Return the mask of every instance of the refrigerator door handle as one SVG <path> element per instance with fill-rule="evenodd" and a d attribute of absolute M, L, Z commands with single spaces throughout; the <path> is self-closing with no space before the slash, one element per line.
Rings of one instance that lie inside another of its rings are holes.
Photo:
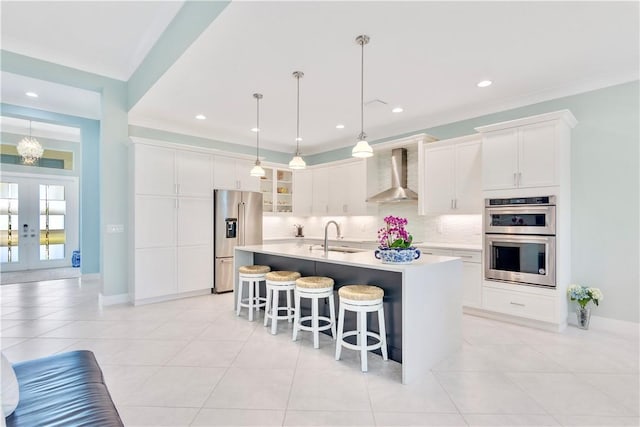
<path fill-rule="evenodd" d="M 241 246 L 245 246 L 245 206 L 244 202 L 242 202 L 238 204 L 238 211 L 239 221 L 240 223 L 238 241 Z"/>

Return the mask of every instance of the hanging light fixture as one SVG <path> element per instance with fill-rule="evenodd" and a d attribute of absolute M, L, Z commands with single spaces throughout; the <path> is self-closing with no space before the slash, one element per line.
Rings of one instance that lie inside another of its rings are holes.
<path fill-rule="evenodd" d="M 23 164 L 30 165 L 34 164 L 42 157 L 44 150 L 40 143 L 36 139 L 32 137 L 32 123 L 33 122 L 29 121 L 29 137 L 25 137 L 19 142 L 17 146 L 17 150 L 22 159 Z"/>
<path fill-rule="evenodd" d="M 364 103 L 364 61 L 364 45 L 369 43 L 370 38 L 366 35 L 359 35 L 355 40 L 361 47 L 361 131 L 359 135 L 357 144 L 353 147 L 352 152 L 353 157 L 365 158 L 373 156 L 373 150 L 366 140 L 367 136 L 364 132 L 364 121 L 363 117 Z"/>
<path fill-rule="evenodd" d="M 259 93 L 254 93 L 253 96 L 256 100 L 257 110 L 256 130 L 257 128 L 256 137 L 256 159 L 254 167 L 250 170 L 250 175 L 256 177 L 265 177 L 265 171 L 262 167 L 259 158 L 259 137 L 260 133 L 259 116 L 259 103 L 261 98 L 262 100 L 263 95 Z"/>
<path fill-rule="evenodd" d="M 298 170 L 306 168 L 306 164 L 300 155 L 299 148 L 299 142 L 303 139 L 300 136 L 300 78 L 304 77 L 304 73 L 300 71 L 293 72 L 293 76 L 297 81 L 297 120 L 296 143 L 296 151 L 294 156 L 289 163 L 289 168 Z"/>

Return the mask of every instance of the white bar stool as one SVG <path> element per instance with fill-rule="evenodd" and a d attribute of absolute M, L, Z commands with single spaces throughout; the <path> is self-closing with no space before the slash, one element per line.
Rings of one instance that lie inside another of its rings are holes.
<path fill-rule="evenodd" d="M 269 319 L 271 319 L 271 334 L 275 335 L 277 332 L 277 324 L 278 320 L 287 320 L 290 324 L 293 320 L 295 311 L 292 304 L 292 294 L 294 293 L 296 280 L 301 277 L 301 273 L 290 271 L 273 271 L 265 274 L 266 282 L 266 303 L 264 321 L 264 326 L 267 327 Z M 279 295 L 281 291 L 286 293 L 286 306 L 279 306 Z M 286 310 L 286 315 L 279 314 L 280 310 Z"/>
<path fill-rule="evenodd" d="M 266 306 L 266 298 L 260 296 L 260 282 L 265 281 L 265 274 L 271 271 L 270 266 L 257 265 L 239 266 L 239 279 L 237 301 L 237 308 L 236 313 L 239 317 L 242 307 L 247 307 L 249 311 L 248 316 L 248 321 L 253 321 L 253 313 L 255 309 L 256 313 L 260 308 Z M 243 288 L 246 281 L 248 285 L 248 298 L 243 298 Z"/>
<path fill-rule="evenodd" d="M 335 303 L 333 294 L 334 284 L 334 280 L 328 277 L 313 276 L 303 277 L 296 280 L 295 295 L 295 313 L 293 335 L 292 340 L 296 341 L 299 330 L 311 331 L 313 335 L 314 348 L 319 348 L 319 332 L 325 330 L 330 329 L 334 340 L 336 336 L 335 323 Z M 300 302 L 301 298 L 306 298 L 311 299 L 311 304 L 312 312 L 311 316 L 301 317 L 300 310 Z M 330 317 L 323 316 L 319 316 L 319 308 L 320 300 L 324 298 L 329 298 Z M 311 321 L 310 326 L 302 325 L 306 321 Z M 326 322 L 320 327 L 320 321 Z"/>
<path fill-rule="evenodd" d="M 385 322 L 383 304 L 384 290 L 376 286 L 366 285 L 347 285 L 338 289 L 339 299 L 338 334 L 335 356 L 336 360 L 340 360 L 342 347 L 360 351 L 361 363 L 361 368 L 362 372 L 367 372 L 368 368 L 367 357 L 367 351 L 374 350 L 380 348 L 384 361 L 388 360 Z M 344 332 L 344 318 L 346 310 L 355 312 L 357 316 L 357 331 Z M 367 312 L 378 312 L 379 335 L 367 330 Z M 357 336 L 357 345 L 346 342 L 345 338 L 350 336 Z M 368 337 L 371 337 L 379 341 L 371 345 L 368 345 Z"/>

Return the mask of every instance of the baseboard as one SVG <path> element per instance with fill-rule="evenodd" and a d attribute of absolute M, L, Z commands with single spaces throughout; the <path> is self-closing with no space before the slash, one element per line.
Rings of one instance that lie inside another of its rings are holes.
<path fill-rule="evenodd" d="M 542 321 L 495 312 L 473 307 L 463 306 L 463 313 L 488 318 L 494 320 L 501 321 L 543 330 L 554 332 L 561 332 L 566 328 L 567 324 L 565 323 L 558 324 Z"/>
<path fill-rule="evenodd" d="M 100 306 L 106 306 L 120 304 L 129 303 L 129 295 L 128 293 L 105 296 L 101 292 L 98 297 Z"/>
<path fill-rule="evenodd" d="M 177 294 L 173 294 L 164 296 L 147 298 L 143 299 L 137 299 L 132 302 L 135 306 L 168 301 L 196 296 L 209 295 L 211 294 L 211 289 L 206 289 L 187 292 Z"/>
<path fill-rule="evenodd" d="M 99 273 L 92 273 L 88 274 L 83 274 L 81 275 L 81 279 L 85 281 L 89 281 L 100 280 L 101 278 L 101 274 Z"/>

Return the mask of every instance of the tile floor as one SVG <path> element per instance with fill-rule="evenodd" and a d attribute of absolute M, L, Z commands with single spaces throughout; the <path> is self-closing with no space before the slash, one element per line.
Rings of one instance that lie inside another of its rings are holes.
<path fill-rule="evenodd" d="M 459 352 L 446 359 L 414 385 L 400 385 L 400 365 L 370 355 L 370 373 L 361 374 L 356 352 L 343 351 L 344 361 L 333 361 L 333 342 L 327 337 L 322 337 L 320 350 L 314 350 L 307 332 L 299 342 L 291 342 L 289 325 L 281 325 L 278 335 L 272 336 L 260 321 L 248 322 L 245 315 L 239 318 L 231 311 L 232 295 L 211 295 L 137 307 L 124 305 L 99 308 L 97 282 L 69 279 L 0 286 L 2 301 L 2 349 L 10 360 L 19 361 L 75 349 L 91 349 L 99 360 L 113 398 L 127 426 L 407 426 L 630 426 L 640 425 L 638 336 L 568 328 L 564 334 L 550 333 L 471 316 L 464 316 L 464 344 Z"/>

